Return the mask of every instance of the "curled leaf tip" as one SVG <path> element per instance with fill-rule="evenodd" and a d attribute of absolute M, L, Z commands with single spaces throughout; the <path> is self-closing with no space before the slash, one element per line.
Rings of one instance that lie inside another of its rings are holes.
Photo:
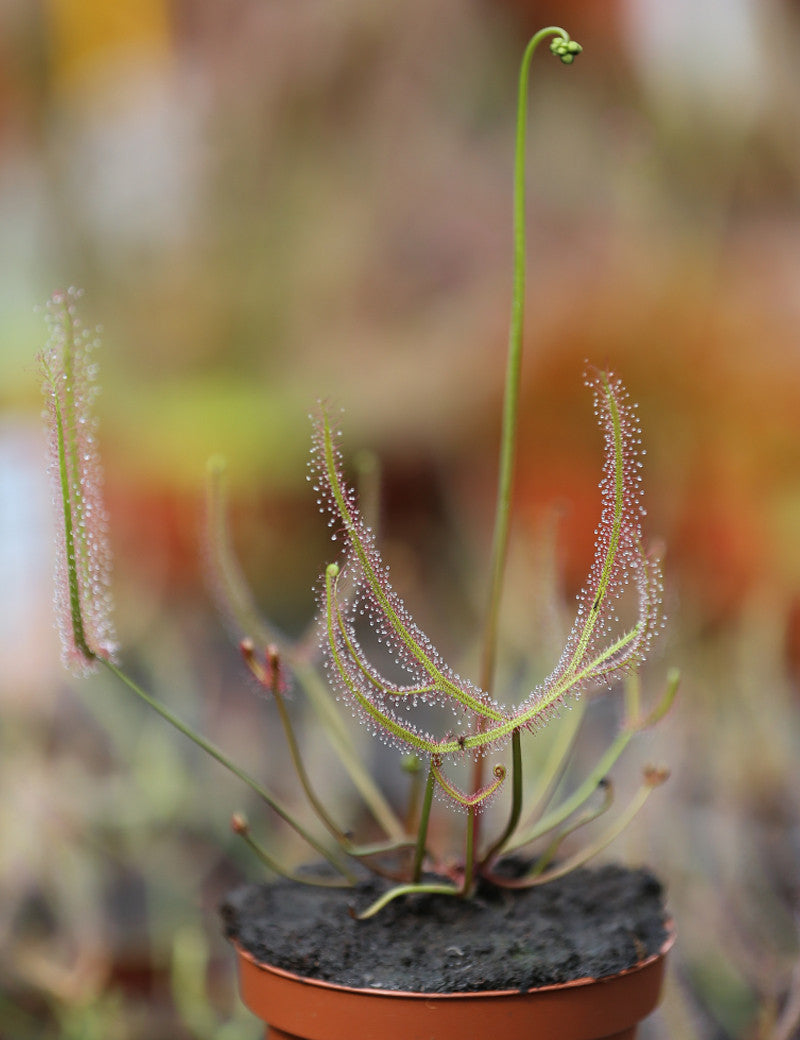
<path fill-rule="evenodd" d="M 643 772 L 643 781 L 645 785 L 651 788 L 659 787 L 669 779 L 670 775 L 669 769 L 653 766 L 647 766 Z"/>
<path fill-rule="evenodd" d="M 238 835 L 247 835 L 249 832 L 249 823 L 246 816 L 240 812 L 235 812 L 231 818 L 231 830 Z"/>
<path fill-rule="evenodd" d="M 263 689 L 273 695 L 279 696 L 289 692 L 289 681 L 278 650 L 274 645 L 269 645 L 263 653 L 257 654 L 252 639 L 246 637 L 240 641 L 239 647 L 242 658 L 251 674 Z"/>

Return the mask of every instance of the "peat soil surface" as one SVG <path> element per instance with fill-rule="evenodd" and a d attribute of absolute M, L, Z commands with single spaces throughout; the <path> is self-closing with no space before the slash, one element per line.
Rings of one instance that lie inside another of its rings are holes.
<path fill-rule="evenodd" d="M 615 974 L 658 952 L 667 935 L 663 887 L 648 871 L 611 864 L 594 869 L 582 869 L 542 886 L 518 891 L 485 886 L 469 901 L 434 895 L 408 897 L 392 902 L 373 919 L 356 921 L 351 914 L 365 909 L 384 889 L 372 879 L 351 890 L 316 888 L 287 881 L 241 887 L 229 895 L 221 908 L 226 935 L 259 960 L 299 975 L 347 986 L 432 993 L 495 990 L 526 990 L 539 986 Z"/>

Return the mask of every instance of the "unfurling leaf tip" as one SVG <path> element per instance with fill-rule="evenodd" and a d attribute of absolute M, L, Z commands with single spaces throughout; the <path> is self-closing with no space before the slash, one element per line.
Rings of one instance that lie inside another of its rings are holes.
<path fill-rule="evenodd" d="M 249 833 L 249 822 L 246 816 L 240 812 L 236 812 L 232 814 L 231 821 L 231 829 L 236 835 L 245 836 Z"/>
<path fill-rule="evenodd" d="M 662 767 L 648 766 L 643 771 L 643 781 L 645 785 L 651 788 L 655 788 L 664 784 L 670 778 L 670 770 Z"/>

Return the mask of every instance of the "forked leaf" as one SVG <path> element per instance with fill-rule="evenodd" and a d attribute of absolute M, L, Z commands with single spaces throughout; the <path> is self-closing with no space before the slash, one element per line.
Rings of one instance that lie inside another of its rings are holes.
<path fill-rule="evenodd" d="M 642 547 L 640 429 L 635 410 L 619 380 L 611 373 L 590 371 L 585 380 L 594 395 L 595 411 L 604 434 L 605 450 L 601 516 L 596 532 L 594 561 L 578 600 L 578 612 L 558 663 L 549 676 L 516 709 L 503 709 L 484 691 L 457 675 L 414 621 L 389 581 L 389 572 L 378 551 L 372 532 L 359 515 L 355 493 L 343 480 L 336 432 L 324 408 L 314 428 L 312 467 L 320 504 L 328 513 L 335 539 L 341 534 L 345 544 L 344 562 L 329 566 L 325 575 L 323 608 L 327 664 L 336 688 L 376 733 L 406 749 L 428 756 L 439 767 L 444 757 L 480 753 L 504 743 L 515 730 L 537 728 L 552 718 L 566 698 L 576 696 L 590 684 L 607 683 L 641 663 L 660 625 L 661 578 L 658 563 L 646 555 Z M 359 643 L 356 624 L 362 615 L 405 675 L 405 682 L 392 681 L 378 669 Z M 455 729 L 437 737 L 408 721 L 408 708 L 419 704 L 451 705 L 455 715 Z M 623 595 L 631 583 L 636 590 L 637 620 L 626 628 L 616 613 Z M 346 601 L 338 591 L 342 574 L 349 576 L 351 593 Z M 463 806 L 471 803 L 455 795 L 441 779 L 441 787 Z"/>

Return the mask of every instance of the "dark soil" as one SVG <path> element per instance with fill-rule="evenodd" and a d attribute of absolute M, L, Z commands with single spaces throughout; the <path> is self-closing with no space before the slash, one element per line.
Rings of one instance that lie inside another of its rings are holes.
<path fill-rule="evenodd" d="M 600 977 L 620 972 L 659 950 L 666 936 L 663 891 L 660 882 L 645 870 L 630 870 L 614 864 L 591 870 L 583 869 L 540 887 L 516 891 L 485 886 L 474 899 L 466 902 L 448 896 L 417 896 L 396 900 L 369 921 L 354 920 L 349 910 L 362 911 L 382 891 L 374 879 L 346 890 L 315 888 L 286 881 L 241 887 L 231 894 L 221 908 L 226 934 L 258 959 L 300 975 L 353 987 L 429 992 L 453 992 L 514 989 L 519 990 L 586 977 Z"/>

